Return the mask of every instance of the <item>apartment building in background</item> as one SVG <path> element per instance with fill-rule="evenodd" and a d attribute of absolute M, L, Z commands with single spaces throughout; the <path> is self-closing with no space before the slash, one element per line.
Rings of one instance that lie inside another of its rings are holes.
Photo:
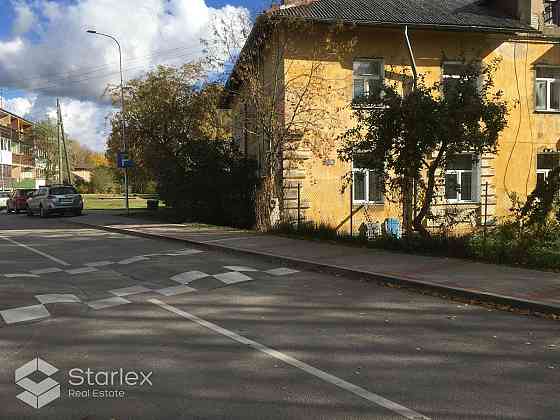
<path fill-rule="evenodd" d="M 387 200 L 380 186 L 384 181 L 357 159 L 352 163 L 339 160 L 337 137 L 355 124 L 352 101 L 387 83 L 399 82 L 395 75 L 411 71 L 411 61 L 405 35 L 407 29 L 418 71 L 429 84 L 439 81 L 444 85 L 452 83 L 468 60 L 487 63 L 499 58 L 500 63 L 494 78 L 496 89 L 502 90 L 510 106 L 508 125 L 500 137 L 497 155 L 474 156 L 468 151 L 456 156 L 445 172 L 438 175 L 441 183 L 434 208 L 435 219 L 450 216 L 467 225 L 480 225 L 508 215 L 512 204 L 511 193 L 525 198 L 560 162 L 560 1 L 546 0 L 304 0 L 284 0 L 283 4 L 268 11 L 259 18 L 241 54 L 261 61 L 262 79 L 276 86 L 289 86 L 316 63 L 321 64 L 321 74 L 332 89 L 344 92 L 342 96 L 317 96 L 317 107 L 326 107 L 339 119 L 338 126 L 316 130 L 324 141 L 333 143 L 321 156 L 309 148 L 310 144 L 317 144 L 317 138 L 298 139 L 296 134 L 279 156 L 281 193 L 274 204 L 280 220 L 294 220 L 296 211 L 306 220 L 325 223 L 347 232 L 352 218 L 355 227 L 366 221 L 382 221 L 388 218 L 401 218 L 401 204 Z M 244 100 L 245 81 L 239 74 L 239 62 L 228 80 L 225 107 L 232 110 L 234 135 L 243 153 L 262 161 L 268 149 Z M 323 48 L 334 26 L 353 44 L 353 48 L 341 56 Z M 296 30 L 283 31 L 283 22 L 289 20 L 313 24 L 314 31 Z M 289 94 L 280 95 L 279 112 L 292 106 Z M 277 41 L 283 37 L 293 39 L 295 48 L 280 50 L 285 43 Z M 273 78 L 281 78 L 280 83 L 274 83 Z M 348 179 L 353 181 L 348 189 Z"/>
<path fill-rule="evenodd" d="M 41 165 L 41 152 L 38 147 L 34 133 L 34 123 L 22 117 L 16 115 L 6 110 L 0 108 L 0 190 L 8 190 L 14 188 L 35 188 L 45 184 L 45 172 Z"/>

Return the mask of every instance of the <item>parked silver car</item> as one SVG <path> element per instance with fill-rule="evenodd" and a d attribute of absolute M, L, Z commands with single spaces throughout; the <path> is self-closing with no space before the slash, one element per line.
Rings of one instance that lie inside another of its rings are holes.
<path fill-rule="evenodd" d="M 58 213 L 58 214 L 71 213 L 75 215 L 81 215 L 83 208 L 83 199 L 73 186 L 63 185 L 53 185 L 41 187 L 27 200 L 27 210 L 29 217 L 38 212 L 41 217 L 47 217 L 51 214 Z"/>

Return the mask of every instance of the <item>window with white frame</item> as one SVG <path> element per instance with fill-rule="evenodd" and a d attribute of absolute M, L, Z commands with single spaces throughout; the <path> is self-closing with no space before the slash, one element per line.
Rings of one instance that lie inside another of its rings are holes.
<path fill-rule="evenodd" d="M 545 182 L 549 175 L 552 170 L 556 168 L 560 165 L 560 154 L 555 152 L 546 152 L 544 153 L 539 153 L 537 156 L 537 185 Z"/>
<path fill-rule="evenodd" d="M 445 197 L 448 202 L 474 202 L 478 201 L 478 188 L 479 182 L 478 178 L 477 161 L 474 155 L 470 153 L 456 155 L 449 159 L 445 175 Z"/>
<path fill-rule="evenodd" d="M 461 77 L 465 70 L 465 64 L 461 62 L 451 61 L 449 62 L 444 62 L 442 65 L 442 88 L 444 94 L 449 94 L 457 85 Z"/>
<path fill-rule="evenodd" d="M 543 111 L 560 112 L 560 67 L 538 66 L 536 69 L 536 80 L 535 84 L 536 106 L 536 111 Z"/>
<path fill-rule="evenodd" d="M 353 63 L 353 100 L 358 102 L 369 100 L 382 94 L 382 90 L 384 82 L 384 63 L 382 59 L 356 59 Z"/>
<path fill-rule="evenodd" d="M 353 186 L 352 190 L 353 198 L 353 202 L 358 204 L 369 203 L 384 203 L 384 182 L 383 175 L 379 168 L 375 168 L 374 165 L 370 164 L 366 158 L 359 156 L 354 156 L 352 172 L 353 178 Z"/>

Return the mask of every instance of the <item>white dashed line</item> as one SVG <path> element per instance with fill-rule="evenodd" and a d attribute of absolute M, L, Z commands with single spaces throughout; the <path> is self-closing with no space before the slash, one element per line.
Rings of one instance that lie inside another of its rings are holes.
<path fill-rule="evenodd" d="M 70 266 L 71 264 L 57 258 L 44 252 L 38 250 L 32 247 L 19 242 L 11 238 L 0 236 L 0 239 L 3 239 L 18 246 L 22 247 L 30 251 L 49 259 L 61 265 L 66 266 Z"/>
<path fill-rule="evenodd" d="M 133 257 L 119 261 L 118 264 L 122 265 L 126 265 L 131 264 L 136 262 L 148 260 L 148 258 L 143 256 L 135 256 L 137 257 Z"/>
<path fill-rule="evenodd" d="M 251 267 L 241 266 L 224 266 L 224 268 L 225 268 L 232 271 L 245 272 L 256 272 L 261 270 L 259 270 Z"/>
<path fill-rule="evenodd" d="M 96 268 L 92 267 L 83 267 L 74 269 L 68 270 L 66 270 L 66 273 L 73 275 L 94 272 L 98 271 Z"/>
<path fill-rule="evenodd" d="M 8 324 L 10 324 L 39 319 L 46 318 L 50 316 L 50 314 L 46 308 L 42 305 L 37 305 L 22 307 L 1 311 L 0 310 L 0 315 L 4 320 Z"/>
<path fill-rule="evenodd" d="M 218 274 L 213 276 L 213 277 L 222 282 L 226 284 L 233 284 L 253 280 L 252 278 L 243 274 L 239 272 L 233 271 L 234 272 L 230 272 Z"/>
<path fill-rule="evenodd" d="M 40 276 L 36 274 L 20 273 L 12 273 L 10 274 L 4 274 L 5 277 L 10 278 L 24 278 L 26 277 L 37 278 Z"/>
<path fill-rule="evenodd" d="M 131 303 L 131 302 L 121 297 L 113 297 L 109 298 L 93 301 L 87 302 L 87 305 L 93 309 L 96 310 L 108 308 L 122 305 Z"/>
<path fill-rule="evenodd" d="M 58 303 L 79 303 L 82 301 L 78 297 L 72 294 L 46 294 L 42 295 L 36 295 L 35 297 L 39 302 L 43 304 Z"/>
<path fill-rule="evenodd" d="M 103 267 L 108 266 L 114 264 L 114 262 L 112 261 L 95 261 L 97 262 L 92 262 L 84 264 L 85 266 L 90 267 Z"/>
<path fill-rule="evenodd" d="M 149 302 L 177 315 L 215 332 L 270 356 L 326 382 L 352 393 L 371 402 L 396 413 L 410 420 L 430 420 L 430 418 L 401 405 L 344 380 L 283 353 L 268 347 L 260 343 L 240 335 L 196 316 L 192 314 L 181 310 L 156 299 L 150 299 Z"/>
<path fill-rule="evenodd" d="M 108 292 L 119 297 L 151 292 L 152 290 L 143 286 L 132 286 L 130 287 L 123 288 L 111 290 Z"/>
<path fill-rule="evenodd" d="M 278 268 L 264 271 L 267 273 L 276 276 L 281 276 L 293 274 L 300 272 L 297 270 L 291 269 L 284 267 L 280 267 L 282 268 Z"/>
<path fill-rule="evenodd" d="M 181 285 L 177 286 L 174 286 L 161 289 L 155 291 L 158 293 L 165 296 L 173 296 L 181 294 L 194 292 L 197 290 L 195 289 L 185 285 Z"/>
<path fill-rule="evenodd" d="M 44 269 L 31 270 L 30 273 L 33 274 L 38 274 L 36 275 L 46 274 L 55 273 L 63 271 L 62 269 L 58 268 L 46 268 Z"/>
<path fill-rule="evenodd" d="M 193 281 L 204 278 L 208 277 L 211 275 L 198 271 L 188 271 L 190 272 L 186 272 L 178 274 L 170 278 L 173 282 L 174 281 L 178 283 L 185 284 L 191 283 Z"/>

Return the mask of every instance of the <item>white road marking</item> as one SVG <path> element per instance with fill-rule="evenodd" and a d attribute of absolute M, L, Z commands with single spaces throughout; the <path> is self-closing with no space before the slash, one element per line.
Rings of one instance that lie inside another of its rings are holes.
<path fill-rule="evenodd" d="M 272 275 L 276 276 L 280 276 L 298 273 L 300 271 L 292 269 L 290 269 L 285 267 L 281 267 L 276 269 L 266 270 L 265 272 Z"/>
<path fill-rule="evenodd" d="M 69 270 L 65 270 L 66 272 L 67 273 L 72 275 L 88 273 L 93 272 L 99 271 L 96 268 L 92 267 L 80 267 L 82 268 L 78 268 Z"/>
<path fill-rule="evenodd" d="M 234 272 L 230 272 L 218 274 L 213 276 L 213 277 L 222 282 L 226 284 L 233 284 L 253 280 L 252 278 L 239 272 L 233 271 Z"/>
<path fill-rule="evenodd" d="M 45 294 L 43 295 L 35 295 L 35 297 L 41 304 L 60 303 L 79 303 L 82 301 L 78 297 L 72 294 Z"/>
<path fill-rule="evenodd" d="M 66 266 L 70 266 L 71 264 L 64 261 L 46 253 L 36 249 L 32 247 L 19 242 L 11 238 L 0 236 L 0 239 L 3 239 L 18 246 L 22 247 L 30 251 L 49 259 L 61 265 Z"/>
<path fill-rule="evenodd" d="M 114 262 L 112 261 L 95 261 L 97 262 L 92 262 L 84 264 L 85 266 L 90 267 L 103 267 L 108 266 L 114 264 Z"/>
<path fill-rule="evenodd" d="M 31 270 L 30 273 L 33 274 L 38 274 L 36 275 L 44 274 L 55 273 L 63 271 L 62 269 L 58 268 L 44 268 L 46 269 Z"/>
<path fill-rule="evenodd" d="M 143 286 L 132 286 L 130 287 L 110 290 L 109 293 L 113 294 L 113 295 L 121 297 L 126 296 L 144 293 L 153 291 L 152 290 Z"/>
<path fill-rule="evenodd" d="M 243 237 L 234 237 L 218 239 L 205 241 L 200 241 L 203 243 L 209 243 L 227 241 L 236 240 L 251 239 L 255 237 L 253 236 L 247 236 Z"/>
<path fill-rule="evenodd" d="M 196 316 L 192 314 L 181 310 L 156 299 L 150 299 L 148 301 L 166 310 L 231 339 L 241 344 L 248 345 L 254 349 L 270 356 L 320 379 L 352 393 L 371 402 L 394 412 L 410 420 L 430 420 L 430 418 L 372 392 L 312 366 L 299 360 L 252 340 Z"/>
<path fill-rule="evenodd" d="M 42 305 L 37 305 L 22 307 L 1 311 L 0 310 L 0 315 L 4 320 L 8 324 L 18 323 L 21 322 L 39 319 L 46 318 L 50 316 L 50 314 L 46 308 L 46 307 Z"/>
<path fill-rule="evenodd" d="M 135 256 L 137 257 L 133 257 L 119 261 L 118 264 L 122 265 L 126 265 L 137 262 L 141 261 L 148 260 L 148 258 L 143 256 Z"/>
<path fill-rule="evenodd" d="M 96 310 L 108 308 L 122 305 L 131 303 L 131 302 L 121 297 L 112 297 L 110 298 L 102 299 L 94 301 L 87 302 L 87 305 L 91 307 L 92 309 Z"/>
<path fill-rule="evenodd" d="M 224 266 L 224 268 L 225 268 L 232 271 L 245 272 L 256 272 L 261 270 L 259 270 L 251 267 L 241 266 Z"/>
<path fill-rule="evenodd" d="M 18 278 L 31 277 L 36 278 L 40 276 L 36 274 L 18 273 L 11 273 L 9 274 L 4 274 L 5 277 L 10 278 Z"/>
<path fill-rule="evenodd" d="M 181 256 L 192 255 L 197 254 L 205 252 L 204 251 L 192 249 L 186 249 L 188 250 L 184 250 L 176 252 L 164 254 L 164 255 L 171 256 Z"/>
<path fill-rule="evenodd" d="M 161 289 L 155 291 L 158 293 L 165 296 L 173 296 L 181 294 L 194 292 L 197 290 L 195 289 L 185 285 L 181 285 L 177 286 L 174 286 Z"/>
<path fill-rule="evenodd" d="M 206 278 L 204 277 L 208 277 L 211 275 L 198 271 L 188 271 L 190 272 L 186 272 L 175 275 L 172 277 L 170 279 L 178 283 L 185 284 L 187 284 L 199 279 Z"/>

